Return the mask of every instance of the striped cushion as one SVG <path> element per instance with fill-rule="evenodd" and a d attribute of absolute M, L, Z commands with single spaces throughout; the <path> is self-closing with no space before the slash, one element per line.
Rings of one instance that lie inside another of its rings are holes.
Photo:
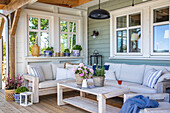
<path fill-rule="evenodd" d="M 144 82 L 143 85 L 147 86 L 151 88 L 155 88 L 154 87 L 162 73 L 162 70 L 158 70 L 152 69 L 149 71 L 148 72 L 145 76 L 146 77 L 147 77 Z"/>
<path fill-rule="evenodd" d="M 39 80 L 40 82 L 45 81 L 44 74 L 41 67 L 39 66 L 35 67 L 31 67 L 31 74 L 36 77 L 39 77 Z"/>

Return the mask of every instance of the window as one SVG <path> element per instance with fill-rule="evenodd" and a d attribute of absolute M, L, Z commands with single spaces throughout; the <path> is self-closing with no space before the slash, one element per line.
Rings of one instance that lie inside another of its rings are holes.
<path fill-rule="evenodd" d="M 137 13 L 133 14 L 129 14 L 124 16 L 120 16 L 116 17 L 116 36 L 117 48 L 116 46 L 117 50 L 116 53 L 130 54 L 133 53 L 141 53 L 141 13 Z"/>
<path fill-rule="evenodd" d="M 28 28 L 29 44 L 29 54 L 33 53 L 32 52 L 32 47 L 34 44 L 38 44 L 40 46 L 41 54 L 43 54 L 44 49 L 48 47 L 49 45 L 49 19 L 45 18 L 42 18 L 30 16 L 29 18 L 28 16 Z"/>
<path fill-rule="evenodd" d="M 60 48 L 61 52 L 64 52 L 64 49 L 68 49 L 67 48 L 71 50 L 72 50 L 73 46 L 76 44 L 76 40 L 78 35 L 77 30 L 77 22 L 69 21 L 65 20 L 61 20 L 60 23 Z"/>
<path fill-rule="evenodd" d="M 153 13 L 152 17 L 153 16 L 152 26 L 153 32 L 152 30 L 153 36 L 152 34 L 153 39 L 152 46 L 153 44 L 152 51 L 153 55 L 154 53 L 161 54 L 165 53 L 169 53 L 170 48 L 169 43 L 169 7 L 162 7 L 164 8 L 153 9 Z"/>

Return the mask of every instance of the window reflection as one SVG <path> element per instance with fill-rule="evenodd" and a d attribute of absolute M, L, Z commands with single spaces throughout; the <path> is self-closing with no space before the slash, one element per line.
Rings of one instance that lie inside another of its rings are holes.
<path fill-rule="evenodd" d="M 154 23 L 160 22 L 169 21 L 169 7 L 164 7 L 166 8 L 155 9 L 154 12 Z"/>
<path fill-rule="evenodd" d="M 127 27 L 127 17 L 125 16 L 121 16 L 123 17 L 117 17 L 117 23 L 116 21 L 117 25 L 117 28 L 123 28 Z"/>
<path fill-rule="evenodd" d="M 125 30 L 121 31 L 117 31 L 117 52 L 121 53 L 120 52 L 122 53 L 126 53 L 127 51 L 127 31 Z"/>
<path fill-rule="evenodd" d="M 138 14 L 135 14 L 129 15 L 129 26 L 131 27 L 132 26 L 136 26 L 141 25 L 141 21 L 140 20 L 141 16 L 139 12 Z"/>

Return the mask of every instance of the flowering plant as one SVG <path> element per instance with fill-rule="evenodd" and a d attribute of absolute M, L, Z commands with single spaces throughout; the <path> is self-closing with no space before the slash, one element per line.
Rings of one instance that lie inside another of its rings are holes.
<path fill-rule="evenodd" d="M 91 74 L 92 76 L 94 72 L 93 69 L 87 68 L 86 65 L 85 67 L 83 63 L 80 63 L 77 69 L 73 68 L 73 72 L 76 74 L 79 74 L 81 78 L 86 79 L 88 79 Z"/>
<path fill-rule="evenodd" d="M 9 76 L 8 76 L 6 81 L 5 84 L 6 90 L 16 89 L 22 86 L 23 81 L 22 76 L 23 78 L 23 75 L 19 76 L 18 74 L 16 78 L 15 76 L 15 79 L 11 78 L 11 80 Z"/>

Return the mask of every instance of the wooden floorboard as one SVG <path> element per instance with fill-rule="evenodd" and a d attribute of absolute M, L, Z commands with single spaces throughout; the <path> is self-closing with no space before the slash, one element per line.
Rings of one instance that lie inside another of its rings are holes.
<path fill-rule="evenodd" d="M 56 94 L 52 95 L 41 96 L 40 99 L 40 103 L 36 104 L 31 105 L 33 106 L 25 107 L 21 106 L 13 101 L 11 102 L 6 101 L 5 98 L 4 91 L 2 90 L 0 90 L 0 113 L 88 113 L 88 112 L 78 108 L 71 105 L 57 106 L 57 101 Z M 107 102 L 107 104 L 117 107 L 121 108 L 123 101 L 123 99 L 118 97 L 116 98 L 108 99 Z M 64 98 L 72 97 L 74 96 L 78 96 L 79 94 L 79 92 L 71 91 L 73 92 L 65 92 L 64 94 Z M 96 100 L 96 97 L 92 95 L 87 95 L 86 97 L 91 99 Z"/>

